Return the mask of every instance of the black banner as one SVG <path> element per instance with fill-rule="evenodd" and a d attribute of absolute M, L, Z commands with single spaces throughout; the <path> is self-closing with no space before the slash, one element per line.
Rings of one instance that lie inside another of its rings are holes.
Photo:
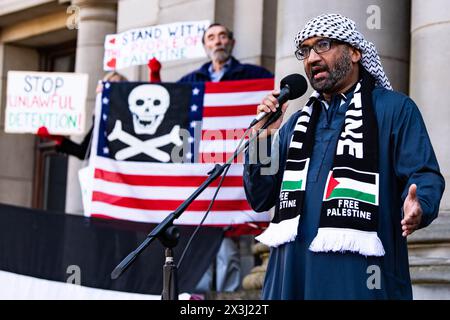
<path fill-rule="evenodd" d="M 66 282 L 70 275 L 71 266 L 79 267 L 81 286 L 146 294 L 162 294 L 162 269 L 164 262 L 164 249 L 158 240 L 153 242 L 118 280 L 111 280 L 110 275 L 115 266 L 141 243 L 156 225 L 124 221 L 97 219 L 61 213 L 51 213 L 44 211 L 6 205 L 0 205 L 0 270 L 55 281 Z M 217 252 L 223 236 L 222 228 L 205 227 L 200 230 L 188 251 L 178 272 L 179 292 L 192 292 L 198 282 L 212 261 Z M 178 226 L 180 233 L 180 241 L 174 251 L 175 263 L 177 263 L 186 244 L 195 227 L 187 226 Z"/>

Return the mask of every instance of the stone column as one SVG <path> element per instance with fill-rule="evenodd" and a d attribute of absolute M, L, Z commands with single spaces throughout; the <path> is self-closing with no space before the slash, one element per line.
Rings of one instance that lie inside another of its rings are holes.
<path fill-rule="evenodd" d="M 369 41 L 373 42 L 376 46 L 386 73 L 395 89 L 406 93 L 408 88 L 409 46 L 409 36 L 410 4 L 409 0 L 390 1 L 376 0 L 348 0 L 344 1 L 324 0 L 317 0 L 313 2 L 308 0 L 286 0 L 278 2 L 278 6 L 276 54 L 276 74 L 277 82 L 286 75 L 292 73 L 300 73 L 304 75 L 303 64 L 295 59 L 293 54 L 295 49 L 294 42 L 295 35 L 305 24 L 310 19 L 324 13 L 339 13 L 355 21 L 358 29 Z M 288 111 L 288 115 L 294 112 L 307 101 L 313 89 L 309 88 L 308 92 L 301 98 L 291 103 Z"/>
<path fill-rule="evenodd" d="M 117 23 L 117 33 L 121 33 L 131 29 L 142 28 L 158 24 L 159 8 L 159 0 L 121 0 L 118 2 Z M 147 65 L 141 66 L 133 66 L 121 69 L 120 73 L 126 76 L 131 81 L 148 81 L 149 77 L 149 71 Z M 165 81 L 164 77 L 162 81 Z"/>
<path fill-rule="evenodd" d="M 226 10 L 224 20 L 228 22 L 230 17 L 228 10 L 232 9 L 232 6 L 226 4 L 230 1 L 216 0 L 198 0 L 194 1 L 190 0 L 159 0 L 159 9 L 157 21 L 158 24 L 164 24 L 182 21 L 189 21 L 208 20 L 212 22 L 219 18 L 221 20 L 221 16 L 217 17 L 216 13 L 216 9 L 219 10 L 218 6 Z M 168 61 L 163 63 L 161 73 L 162 81 L 167 82 L 171 82 L 176 81 L 184 75 L 196 69 L 206 62 L 207 58 L 205 53 L 205 58 L 179 60 L 175 61 Z"/>
<path fill-rule="evenodd" d="M 275 17 L 277 4 L 277 0 L 251 0 L 243 1 L 235 0 L 233 11 L 233 23 L 228 25 L 233 29 L 236 40 L 236 44 L 233 55 L 243 62 L 251 63 L 263 66 L 272 71 L 274 70 L 275 37 L 276 21 Z"/>
<path fill-rule="evenodd" d="M 448 74 L 450 70 L 448 59 L 450 52 L 450 42 L 448 41 L 450 29 L 450 2 L 443 0 L 412 0 L 411 29 L 411 41 L 410 94 L 419 107 L 425 122 L 440 165 L 441 171 L 445 178 L 447 187 L 441 202 L 439 217 L 426 229 L 415 232 L 412 237 L 408 239 L 411 268 L 411 276 L 413 284 L 414 299 L 450 299 L 450 194 L 448 186 L 450 181 L 450 147 L 448 143 L 450 113 L 448 102 L 450 95 L 448 88 Z"/>
<path fill-rule="evenodd" d="M 450 161 L 450 147 L 448 140 L 450 133 L 450 113 L 449 102 L 450 96 L 448 75 L 450 71 L 448 60 L 450 56 L 450 43 L 449 39 L 450 27 L 450 2 L 445 0 L 412 0 L 411 41 L 411 77 L 410 94 L 419 107 L 424 118 L 442 173 L 445 177 L 447 187 L 441 203 L 441 209 L 450 210 Z"/>
<path fill-rule="evenodd" d="M 75 72 L 82 73 L 87 73 L 89 76 L 89 84 L 86 113 L 87 117 L 86 132 L 88 131 L 92 123 L 92 117 L 95 101 L 95 90 L 98 80 L 102 79 L 104 74 L 103 67 L 104 43 L 105 34 L 116 33 L 117 0 L 73 0 L 72 3 L 80 7 L 79 16 L 76 61 Z M 83 211 L 80 188 L 78 177 L 78 171 L 82 166 L 82 162 L 74 157 L 69 157 L 67 179 L 66 204 L 66 212 L 73 213 L 82 214 Z M 75 136 L 71 137 L 74 141 L 81 141 L 84 136 Z"/>
<path fill-rule="evenodd" d="M 413 298 L 416 300 L 429 299 L 450 300 L 450 211 L 441 211 L 438 218 L 427 228 L 416 231 L 412 236 L 408 237 L 408 246 L 411 278 L 413 286 Z"/>
<path fill-rule="evenodd" d="M 263 27 L 262 19 L 263 19 L 263 0 L 249 0 L 243 1 L 235 0 L 234 5 L 234 23 L 230 27 L 234 32 L 236 40 L 236 45 L 233 54 L 239 59 L 246 62 L 260 65 L 261 63 Z"/>
<path fill-rule="evenodd" d="M 0 95 L 1 99 L 0 116 L 0 150 L 3 150 L 0 154 L 0 203 L 30 207 L 32 202 L 34 167 L 34 158 L 35 136 L 28 134 L 12 134 L 4 132 L 7 80 L 7 73 L 11 70 L 19 70 L 38 71 L 39 67 L 39 55 L 36 49 L 0 43 Z"/>

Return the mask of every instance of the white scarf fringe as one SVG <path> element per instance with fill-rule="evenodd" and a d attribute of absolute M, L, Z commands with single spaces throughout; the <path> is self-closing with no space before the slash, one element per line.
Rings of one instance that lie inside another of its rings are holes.
<path fill-rule="evenodd" d="M 371 232 L 352 229 L 338 228 L 319 228 L 316 236 L 310 245 L 309 249 L 314 252 L 340 252 L 351 251 L 366 256 L 384 256 L 385 252 L 381 241 L 378 237 L 376 232 Z"/>
<path fill-rule="evenodd" d="M 261 234 L 255 238 L 255 239 L 264 244 L 271 247 L 277 247 L 282 244 L 294 241 L 297 235 L 298 226 L 299 222 L 300 215 L 290 219 L 284 220 L 278 223 L 270 223 L 267 229 Z"/>

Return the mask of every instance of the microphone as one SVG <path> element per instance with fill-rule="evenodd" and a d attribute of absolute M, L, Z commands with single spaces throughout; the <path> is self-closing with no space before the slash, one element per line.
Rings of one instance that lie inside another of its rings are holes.
<path fill-rule="evenodd" d="M 279 96 L 277 98 L 278 106 L 280 106 L 289 100 L 293 100 L 298 98 L 306 92 L 307 88 L 307 84 L 306 80 L 302 75 L 298 74 L 292 74 L 283 78 L 280 82 L 280 88 L 281 88 Z M 266 115 L 271 113 L 261 112 L 255 118 L 251 123 L 250 128 L 263 119 Z"/>

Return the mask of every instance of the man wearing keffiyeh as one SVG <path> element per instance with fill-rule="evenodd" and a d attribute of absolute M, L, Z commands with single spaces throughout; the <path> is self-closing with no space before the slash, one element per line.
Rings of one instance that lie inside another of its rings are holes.
<path fill-rule="evenodd" d="M 272 140 L 271 161 L 279 161 L 279 171 L 272 175 L 264 175 L 262 169 L 271 164 L 249 163 L 244 166 L 244 184 L 249 202 L 256 211 L 267 210 L 274 206 L 274 216 L 269 226 L 257 239 L 272 248 L 262 295 L 263 299 L 412 299 L 412 292 L 408 261 L 406 237 L 417 229 L 425 227 L 437 216 L 444 183 L 435 155 L 419 110 L 411 99 L 393 90 L 381 64 L 376 48 L 357 29 L 353 21 L 338 14 L 324 14 L 310 20 L 295 38 L 295 56 L 303 63 L 305 72 L 314 91 L 305 106 L 291 117 L 273 137 L 270 133 L 281 126 L 282 118 L 270 126 L 261 139 Z M 258 107 L 258 112 L 276 111 L 278 91 L 273 91 Z M 369 270 L 379 270 L 379 274 L 370 279 Z M 247 160 L 256 158 L 247 154 Z M 280 107 L 285 111 L 287 103 Z M 262 122 L 254 127 L 261 128 Z"/>

